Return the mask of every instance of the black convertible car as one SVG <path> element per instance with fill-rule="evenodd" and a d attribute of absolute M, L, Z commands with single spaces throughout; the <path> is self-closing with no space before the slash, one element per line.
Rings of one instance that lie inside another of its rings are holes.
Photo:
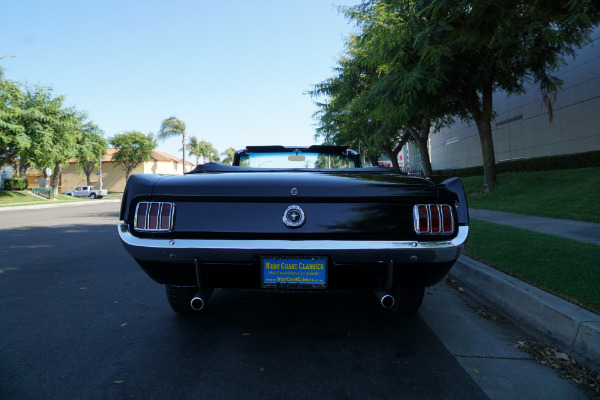
<path fill-rule="evenodd" d="M 214 288 L 232 288 L 287 292 L 292 291 L 311 292 L 361 290 L 373 290 L 382 306 L 403 313 L 414 313 L 421 304 L 425 287 L 437 283 L 451 268 L 462 251 L 468 234 L 468 212 L 463 186 L 459 178 L 426 179 L 393 172 L 388 168 L 373 167 L 363 168 L 358 153 L 343 146 L 284 147 L 280 146 L 250 146 L 237 152 L 232 166 L 210 163 L 202 165 L 182 177 L 138 174 L 130 177 L 123 196 L 118 230 L 125 248 L 152 279 L 166 286 L 167 299 L 175 312 L 186 314 L 197 312 L 204 307 Z"/>

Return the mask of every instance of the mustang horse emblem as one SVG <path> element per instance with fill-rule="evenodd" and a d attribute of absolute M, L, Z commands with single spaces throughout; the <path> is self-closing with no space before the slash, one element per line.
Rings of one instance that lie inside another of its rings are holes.
<path fill-rule="evenodd" d="M 303 224 L 305 220 L 305 216 L 304 212 L 298 205 L 293 205 L 288 207 L 285 211 L 283 215 L 283 223 L 287 226 L 291 228 L 295 228 L 299 227 Z"/>

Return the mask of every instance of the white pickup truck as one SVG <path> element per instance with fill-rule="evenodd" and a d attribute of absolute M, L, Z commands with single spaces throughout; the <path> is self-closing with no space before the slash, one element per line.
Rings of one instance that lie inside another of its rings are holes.
<path fill-rule="evenodd" d="M 64 192 L 64 194 L 69 195 L 75 197 L 89 197 L 93 199 L 97 198 L 101 198 L 107 195 L 107 190 L 97 190 L 92 186 L 80 186 L 82 187 L 77 187 L 73 190 Z"/>

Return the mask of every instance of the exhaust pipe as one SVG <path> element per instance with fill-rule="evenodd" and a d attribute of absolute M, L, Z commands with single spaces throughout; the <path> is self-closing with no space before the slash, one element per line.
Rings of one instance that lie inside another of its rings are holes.
<path fill-rule="evenodd" d="M 375 289 L 375 294 L 380 302 L 381 306 L 388 309 L 393 307 L 395 303 L 395 299 L 393 296 L 383 289 Z"/>
<path fill-rule="evenodd" d="M 211 289 L 199 290 L 198 293 L 191 299 L 190 304 L 192 309 L 196 311 L 198 311 L 202 310 L 205 306 L 214 289 L 210 288 Z"/>
<path fill-rule="evenodd" d="M 195 296 L 191 299 L 190 304 L 191 308 L 196 311 L 202 310 L 205 306 L 214 289 L 215 288 L 205 286 L 202 274 L 202 265 L 199 259 L 195 258 L 195 262 L 196 278 L 198 287 L 198 291 Z"/>
<path fill-rule="evenodd" d="M 198 311 L 202 310 L 203 309 L 205 305 L 205 301 L 200 297 L 197 295 L 190 301 L 190 304 L 193 310 Z"/>

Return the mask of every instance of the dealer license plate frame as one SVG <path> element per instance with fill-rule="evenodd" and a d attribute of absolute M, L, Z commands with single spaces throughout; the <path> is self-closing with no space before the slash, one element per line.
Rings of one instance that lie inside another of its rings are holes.
<path fill-rule="evenodd" d="M 260 257 L 261 279 L 261 288 L 266 289 L 303 290 L 323 290 L 328 288 L 328 272 L 329 264 L 327 256 L 275 256 L 268 255 Z M 272 268 L 275 264 L 279 268 Z M 305 266 L 303 269 L 300 264 Z M 295 265 L 295 269 L 291 267 Z"/>

